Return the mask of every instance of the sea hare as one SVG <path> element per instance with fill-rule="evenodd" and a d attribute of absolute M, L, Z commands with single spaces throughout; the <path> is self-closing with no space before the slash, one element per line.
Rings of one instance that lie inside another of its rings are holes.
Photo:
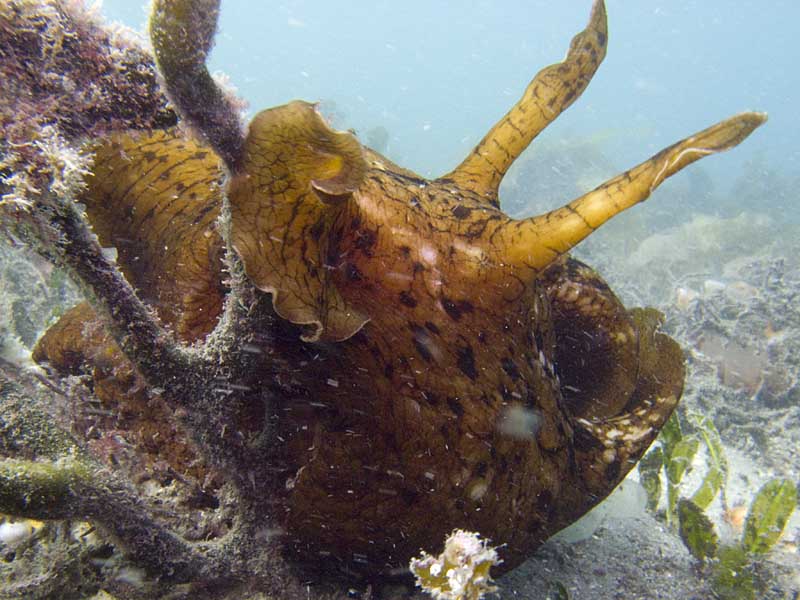
<path fill-rule="evenodd" d="M 244 138 L 203 127 L 205 117 L 185 108 L 191 96 L 179 92 L 197 70 L 170 62 L 161 30 L 154 27 L 154 46 L 172 98 L 207 140 L 198 142 L 172 130 L 100 140 L 83 202 L 102 245 L 116 247 L 120 269 L 183 341 L 200 343 L 215 329 L 229 291 L 224 265 L 240 265 L 252 287 L 271 295 L 274 312 L 261 361 L 281 361 L 287 381 L 266 416 L 274 440 L 280 440 L 285 489 L 270 489 L 287 554 L 307 564 L 329 555 L 344 570 L 375 575 L 404 567 L 420 548 L 434 550 L 453 529 L 474 530 L 501 547 L 504 568 L 514 567 L 552 534 L 577 519 L 609 494 L 642 455 L 677 404 L 684 382 L 684 360 L 679 346 L 659 329 L 662 317 L 652 309 L 626 309 L 597 273 L 565 253 L 609 218 L 644 199 L 665 179 L 701 157 L 735 146 L 766 119 L 759 113 L 743 113 L 686 138 L 561 208 L 523 221 L 511 219 L 499 208 L 498 187 L 507 170 L 529 143 L 583 92 L 606 53 L 606 8 L 596 1 L 587 28 L 574 38 L 564 61 L 540 71 L 516 104 L 492 129 L 457 168 L 436 180 L 427 180 L 361 145 L 353 134 L 331 130 L 313 104 L 297 101 L 258 113 Z M 36 356 L 54 361 L 67 344 L 56 327 L 41 343 Z M 85 347 L 112 343 L 74 334 L 67 340 L 92 360 L 98 355 Z M 263 390 L 277 389 L 270 370 L 264 369 Z"/>

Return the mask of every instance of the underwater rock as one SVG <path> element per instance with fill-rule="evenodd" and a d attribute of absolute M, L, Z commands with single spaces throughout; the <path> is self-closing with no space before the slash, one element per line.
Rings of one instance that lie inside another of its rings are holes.
<path fill-rule="evenodd" d="M 735 449 L 775 474 L 789 477 L 800 471 L 800 460 L 794 450 L 800 441 L 800 387 L 797 380 L 800 351 L 797 333 L 800 329 L 800 317 L 794 300 L 800 288 L 800 279 L 794 253 L 785 259 L 776 257 L 756 258 L 746 254 L 729 262 L 715 285 L 718 291 L 710 293 L 700 289 L 687 308 L 670 308 L 668 318 L 672 334 L 689 350 L 687 398 L 690 410 L 699 411 L 711 418 L 717 427 L 727 448 Z"/>

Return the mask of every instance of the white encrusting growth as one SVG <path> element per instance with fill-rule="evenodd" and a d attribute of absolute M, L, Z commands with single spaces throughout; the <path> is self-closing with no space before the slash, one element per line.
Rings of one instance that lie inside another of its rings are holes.
<path fill-rule="evenodd" d="M 496 590 L 489 572 L 491 567 L 501 563 L 496 550 L 492 547 L 476 533 L 456 530 L 446 539 L 443 553 L 436 558 L 423 551 L 420 557 L 411 560 L 410 569 L 415 576 L 417 585 L 437 600 L 479 600 L 487 594 Z"/>

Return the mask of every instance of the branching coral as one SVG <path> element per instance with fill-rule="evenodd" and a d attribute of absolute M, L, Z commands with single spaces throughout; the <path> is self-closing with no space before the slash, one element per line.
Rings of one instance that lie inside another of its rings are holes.
<path fill-rule="evenodd" d="M 606 53 L 606 7 L 595 1 L 587 28 L 576 36 L 564 61 L 539 72 L 521 98 L 456 170 L 432 182 L 393 164 L 346 133 L 331 130 L 312 105 L 300 101 L 261 112 L 243 132 L 236 101 L 221 90 L 205 68 L 220 5 L 216 0 L 156 0 L 150 31 L 165 93 L 157 87 L 153 62 L 146 53 L 111 36 L 70 4 L 13 2 L 2 10 L 2 69 L 14 88 L 4 104 L 3 230 L 71 274 L 89 303 L 72 309 L 39 341 L 33 356 L 60 372 L 73 391 L 64 395 L 112 413 L 163 415 L 175 428 L 119 418 L 119 435 L 109 435 L 109 421 L 95 420 L 96 428 L 46 419 L 51 398 L 18 370 L 4 375 L 0 509 L 26 518 L 89 519 L 159 586 L 139 588 L 138 595 L 236 595 L 264 590 L 277 597 L 300 598 L 310 577 L 320 598 L 337 578 L 377 581 L 405 567 L 413 554 L 456 528 L 474 530 L 502 544 L 503 568 L 512 568 L 555 531 L 576 519 L 608 494 L 643 453 L 679 400 L 684 374 L 681 349 L 659 329 L 662 318 L 654 309 L 626 309 L 597 274 L 565 253 L 615 214 L 643 200 L 667 178 L 701 157 L 736 146 L 766 119 L 759 113 L 741 113 L 677 143 L 561 208 L 532 219 L 513 220 L 499 210 L 497 191 L 502 176 L 527 145 L 582 93 Z M 192 535 L 187 515 L 210 512 L 203 536 Z M 191 139 L 175 128 L 176 112 L 199 139 Z M 121 579 L 100 574 L 95 587 L 120 585 Z M 155 510 L 168 488 L 174 491 L 165 511 Z M 139 460 L 119 460 L 129 444 Z M 145 483 L 156 480 L 157 494 L 147 494 Z M 523 414 L 524 427 L 507 425 Z"/>

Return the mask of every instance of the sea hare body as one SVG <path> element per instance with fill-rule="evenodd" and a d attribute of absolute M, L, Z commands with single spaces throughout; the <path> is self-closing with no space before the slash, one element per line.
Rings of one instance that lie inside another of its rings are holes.
<path fill-rule="evenodd" d="M 375 574 L 403 568 L 420 548 L 435 549 L 454 528 L 476 531 L 502 546 L 503 567 L 512 568 L 549 536 L 576 519 L 611 492 L 640 457 L 674 409 L 684 384 L 683 356 L 676 343 L 659 331 L 660 315 L 651 309 L 627 310 L 598 275 L 565 253 L 610 217 L 645 198 L 663 180 L 700 157 L 735 146 L 765 119 L 754 112 L 736 116 L 682 141 L 564 207 L 535 218 L 515 221 L 500 211 L 497 188 L 508 167 L 538 133 L 581 94 L 604 56 L 607 38 L 604 6 L 596 1 L 587 29 L 576 36 L 564 62 L 540 71 L 521 99 L 454 172 L 430 182 L 364 147 L 350 134 L 331 130 L 310 103 L 295 102 L 257 114 L 235 156 L 218 159 L 210 148 L 168 132 L 101 143 L 84 203 L 104 246 L 116 246 L 124 273 L 185 342 L 201 341 L 216 325 L 227 290 L 221 266 L 226 236 L 250 283 L 272 297 L 275 312 L 263 361 L 285 360 L 288 386 L 265 376 L 262 388 L 280 393 L 266 418 L 282 447 L 280 465 L 287 483 L 275 500 L 288 554 L 307 563 L 329 555 L 344 570 Z M 222 187 L 223 162 L 231 172 L 227 187 Z M 46 337 L 38 356 L 48 358 Z"/>
<path fill-rule="evenodd" d="M 252 282 L 275 295 L 275 311 L 305 328 L 307 368 L 314 374 L 307 397 L 287 406 L 287 431 L 292 431 L 298 469 L 291 481 L 286 524 L 298 552 L 313 555 L 346 547 L 351 559 L 384 568 L 399 567 L 418 547 L 434 547 L 453 527 L 466 527 L 508 545 L 503 557 L 510 566 L 609 492 L 641 454 L 676 404 L 683 382 L 682 354 L 672 340 L 654 331 L 657 316 L 629 314 L 599 277 L 575 260 L 563 258 L 542 269 L 505 260 L 506 230 L 515 224 L 483 196 L 448 179 L 427 181 L 367 151 L 353 171 L 362 178 L 330 194 L 319 189 L 328 181 L 310 176 L 301 183 L 260 170 L 264 156 L 283 154 L 264 141 L 271 133 L 260 128 L 264 115 L 253 120 L 243 170 L 230 185 L 232 240 Z M 268 122 L 320 121 L 312 106 L 298 103 L 272 110 Z M 659 353 L 653 364 L 640 360 L 648 352 Z M 334 161 L 326 144 L 323 170 Z M 276 265 L 273 257 L 284 255 L 292 260 Z M 597 393 L 584 391 L 589 382 Z M 658 375 L 661 383 L 647 387 Z"/>

